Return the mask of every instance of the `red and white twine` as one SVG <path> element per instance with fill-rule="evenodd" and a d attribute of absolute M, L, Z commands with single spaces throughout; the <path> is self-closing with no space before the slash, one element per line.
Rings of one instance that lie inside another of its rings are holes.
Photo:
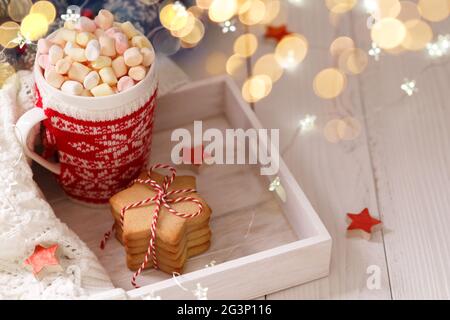
<path fill-rule="evenodd" d="M 147 266 L 150 256 L 152 257 L 153 267 L 158 270 L 158 265 L 156 251 L 156 231 L 161 205 L 165 207 L 169 212 L 179 217 L 188 219 L 199 215 L 203 210 L 203 206 L 200 200 L 196 198 L 187 196 L 183 196 L 175 198 L 167 198 L 172 195 L 185 194 L 196 192 L 196 189 L 183 189 L 168 191 L 176 176 L 176 169 L 170 165 L 164 164 L 156 164 L 149 169 L 147 173 L 148 179 L 135 179 L 132 183 L 138 183 L 146 185 L 153 189 L 156 193 L 156 195 L 152 197 L 144 199 L 135 203 L 128 205 L 121 209 L 120 223 L 123 229 L 125 213 L 131 209 L 144 206 L 151 203 L 156 205 L 153 212 L 151 227 L 151 235 L 147 251 L 145 255 L 144 260 L 139 268 L 133 276 L 131 282 L 133 286 L 137 288 L 139 287 L 136 283 L 136 279 L 145 268 Z M 190 213 L 178 212 L 169 205 L 181 202 L 192 202 L 198 205 L 198 210 L 194 213 Z M 170 176 L 165 176 L 162 186 L 158 184 L 155 180 L 151 179 L 151 173 L 157 169 L 167 169 L 171 172 Z M 100 245 L 101 249 L 104 249 L 107 241 L 109 239 L 115 228 L 113 224 L 112 229 L 106 233 Z"/>

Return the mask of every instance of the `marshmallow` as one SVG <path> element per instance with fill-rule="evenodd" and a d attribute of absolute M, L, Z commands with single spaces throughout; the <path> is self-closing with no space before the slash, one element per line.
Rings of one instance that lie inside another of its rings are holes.
<path fill-rule="evenodd" d="M 81 48 L 71 48 L 67 50 L 67 52 L 68 56 L 73 60 L 77 62 L 86 62 L 87 60 L 85 53 L 85 49 Z"/>
<path fill-rule="evenodd" d="M 91 70 L 89 68 L 82 64 L 77 62 L 73 62 L 68 72 L 68 76 L 70 80 L 75 80 L 81 83 L 83 83 L 84 79 Z"/>
<path fill-rule="evenodd" d="M 37 44 L 37 49 L 38 53 L 43 54 L 48 54 L 49 52 L 49 48 L 51 47 L 51 43 L 47 40 L 42 38 L 42 39 L 39 40 Z"/>
<path fill-rule="evenodd" d="M 142 48 L 140 51 L 143 57 L 143 60 L 142 65 L 146 67 L 149 67 L 154 61 L 155 57 L 155 53 L 152 47 L 151 49 L 148 48 Z"/>
<path fill-rule="evenodd" d="M 91 67 L 98 70 L 99 69 L 101 69 L 105 67 L 110 67 L 112 62 L 111 58 L 109 57 L 103 56 L 99 56 L 98 59 L 92 62 L 91 63 Z"/>
<path fill-rule="evenodd" d="M 95 16 L 95 22 L 97 26 L 104 30 L 106 30 L 112 27 L 114 21 L 114 17 L 112 13 L 110 11 L 102 9 L 103 10 L 100 10 L 97 16 L 96 18 Z"/>
<path fill-rule="evenodd" d="M 125 51 L 123 57 L 124 55 L 125 62 L 128 66 L 133 67 L 141 64 L 143 60 L 143 57 L 138 48 L 134 47 L 133 47 L 131 48 L 130 48 Z"/>
<path fill-rule="evenodd" d="M 128 73 L 128 69 L 125 63 L 123 56 L 119 56 L 119 57 L 112 61 L 112 67 L 115 74 L 117 78 L 119 78 L 127 74 Z"/>
<path fill-rule="evenodd" d="M 72 48 L 79 48 L 79 47 L 76 43 L 68 42 L 67 42 L 64 47 L 64 52 L 67 56 L 69 51 Z"/>
<path fill-rule="evenodd" d="M 123 76 L 125 77 L 120 78 L 118 82 L 117 87 L 118 91 L 121 92 L 125 91 L 129 89 L 135 85 L 135 83 L 133 79 L 127 76 Z"/>
<path fill-rule="evenodd" d="M 59 89 L 65 80 L 63 76 L 59 74 L 52 68 L 47 70 L 46 69 L 45 77 L 46 81 L 52 86 Z"/>
<path fill-rule="evenodd" d="M 81 94 L 81 96 L 87 97 L 91 97 L 93 96 L 91 92 L 89 91 L 91 90 L 86 89 L 85 88 Z"/>
<path fill-rule="evenodd" d="M 117 78 L 112 68 L 113 67 L 104 67 L 106 68 L 102 68 L 99 72 L 101 78 L 103 82 L 108 84 L 111 85 L 115 85 L 117 82 Z"/>
<path fill-rule="evenodd" d="M 52 45 L 49 50 L 49 57 L 51 64 L 55 65 L 57 61 L 63 58 L 64 54 L 64 52 L 62 48 L 60 46 L 56 45 Z"/>
<path fill-rule="evenodd" d="M 64 28 L 71 30 L 74 30 L 75 28 L 75 24 L 74 22 L 69 20 L 70 21 L 65 21 L 64 26 Z"/>
<path fill-rule="evenodd" d="M 76 43 L 79 45 L 83 47 L 86 47 L 87 44 L 90 40 L 95 39 L 95 35 L 89 32 L 81 32 L 77 34 Z"/>
<path fill-rule="evenodd" d="M 88 32 L 90 33 L 95 32 L 95 31 L 97 28 L 96 23 L 88 17 L 82 16 L 79 19 L 77 24 L 76 25 L 76 29 L 84 32 Z"/>
<path fill-rule="evenodd" d="M 75 43 L 76 41 L 77 32 L 74 30 L 64 29 L 60 29 L 57 34 L 57 37 L 67 42 L 71 42 Z"/>
<path fill-rule="evenodd" d="M 115 40 L 114 39 L 107 36 L 102 36 L 98 38 L 100 39 L 99 40 L 101 51 L 101 55 L 105 56 L 114 57 L 116 54 L 115 44 Z"/>
<path fill-rule="evenodd" d="M 128 21 L 123 23 L 122 22 L 121 27 L 122 31 L 126 34 L 126 36 L 130 39 L 139 34 L 139 33 L 131 22 Z"/>
<path fill-rule="evenodd" d="M 133 80 L 138 81 L 139 81 L 145 78 L 146 72 L 146 71 L 145 67 L 141 66 L 135 66 L 137 67 L 133 67 L 129 70 L 128 74 Z"/>
<path fill-rule="evenodd" d="M 84 79 L 83 84 L 85 88 L 89 90 L 95 87 L 99 84 L 100 80 L 100 78 L 99 74 L 95 71 L 91 71 Z"/>
<path fill-rule="evenodd" d="M 62 74 L 67 74 L 72 64 L 72 59 L 71 61 L 70 57 L 65 57 L 57 62 L 55 66 L 55 69 L 57 73 Z"/>
<path fill-rule="evenodd" d="M 126 35 L 120 32 L 118 33 L 113 34 L 113 38 L 115 39 L 115 48 L 117 53 L 121 55 L 123 55 L 123 54 L 129 47 L 128 39 Z"/>
<path fill-rule="evenodd" d="M 66 81 L 62 84 L 61 89 L 64 92 L 73 95 L 81 95 L 83 91 L 83 87 L 80 82 L 69 80 L 67 81 Z"/>
<path fill-rule="evenodd" d="M 91 89 L 91 92 L 95 98 L 96 97 L 112 95 L 115 93 L 113 89 L 106 83 L 104 83 L 100 85 Z"/>
<path fill-rule="evenodd" d="M 49 57 L 49 55 L 43 54 L 38 56 L 37 61 L 40 67 L 45 70 L 46 69 L 49 67 L 50 67 L 51 63 Z"/>
<path fill-rule="evenodd" d="M 94 33 L 97 38 L 99 38 L 101 36 L 105 36 L 106 34 L 104 30 L 100 29 L 96 29 Z"/>
<path fill-rule="evenodd" d="M 144 48 L 151 48 L 152 46 L 149 40 L 145 37 L 141 35 L 137 35 L 132 38 L 131 43 L 133 47 Z"/>
<path fill-rule="evenodd" d="M 105 33 L 106 35 L 113 38 L 114 34 L 120 32 L 122 32 L 120 31 L 122 30 L 117 27 L 112 27 L 105 31 Z"/>
<path fill-rule="evenodd" d="M 87 43 L 85 51 L 85 55 L 88 61 L 94 61 L 98 59 L 100 55 L 100 44 L 97 39 L 92 39 Z"/>

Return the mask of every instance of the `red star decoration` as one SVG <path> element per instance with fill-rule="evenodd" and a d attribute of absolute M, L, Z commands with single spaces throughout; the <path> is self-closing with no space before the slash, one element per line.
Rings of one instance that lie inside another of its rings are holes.
<path fill-rule="evenodd" d="M 56 252 L 58 248 L 58 243 L 47 248 L 40 245 L 36 245 L 33 254 L 25 260 L 25 265 L 31 266 L 32 270 L 35 275 L 39 274 L 44 268 L 51 267 L 59 267 L 59 261 L 56 256 Z"/>
<path fill-rule="evenodd" d="M 351 213 L 347 213 L 347 216 L 351 222 L 347 229 L 348 232 L 356 231 L 360 235 L 366 239 L 370 239 L 373 229 L 373 227 L 381 225 L 381 221 L 372 217 L 369 212 L 370 211 L 366 208 L 358 214 Z"/>
<path fill-rule="evenodd" d="M 292 32 L 288 31 L 286 25 L 282 25 L 277 27 L 271 26 L 267 26 L 266 31 L 264 36 L 268 39 L 270 38 L 275 39 L 277 43 L 281 41 L 285 36 L 292 34 Z"/>
<path fill-rule="evenodd" d="M 92 10 L 88 8 L 84 8 L 86 9 L 82 9 L 81 14 L 81 16 L 84 16 L 92 19 L 94 18 L 94 14 Z"/>

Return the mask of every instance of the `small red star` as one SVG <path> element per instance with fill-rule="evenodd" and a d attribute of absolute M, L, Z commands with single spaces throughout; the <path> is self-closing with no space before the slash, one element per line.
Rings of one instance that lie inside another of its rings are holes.
<path fill-rule="evenodd" d="M 271 26 L 267 26 L 265 34 L 265 38 L 271 38 L 275 39 L 277 43 L 281 41 L 284 37 L 291 34 L 293 32 L 288 31 L 286 25 L 281 25 L 277 27 Z"/>
<path fill-rule="evenodd" d="M 53 245 L 47 248 L 42 246 L 38 244 L 35 247 L 33 254 L 25 260 L 25 265 L 31 266 L 34 275 L 38 275 L 44 268 L 51 267 L 60 267 L 58 258 L 56 256 L 56 252 L 58 248 L 58 244 Z"/>
<path fill-rule="evenodd" d="M 94 14 L 92 10 L 88 8 L 86 8 L 81 11 L 81 16 L 84 16 L 92 19 L 94 18 Z"/>
<path fill-rule="evenodd" d="M 381 221 L 372 217 L 369 212 L 369 211 L 366 207 L 363 211 L 358 214 L 348 213 L 347 212 L 347 216 L 351 222 L 347 229 L 348 232 L 355 232 L 359 235 L 368 240 L 370 240 L 371 235 L 374 227 L 380 225 Z"/>

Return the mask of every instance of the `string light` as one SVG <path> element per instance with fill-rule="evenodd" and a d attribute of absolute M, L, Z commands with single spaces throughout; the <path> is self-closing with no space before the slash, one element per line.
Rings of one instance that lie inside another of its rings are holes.
<path fill-rule="evenodd" d="M 375 42 L 372 42 L 371 49 L 369 49 L 368 54 L 373 57 L 375 61 L 379 61 L 381 53 L 381 50 Z"/>
<path fill-rule="evenodd" d="M 448 35 L 439 35 L 436 42 L 430 43 L 427 44 L 426 48 L 428 52 L 428 54 L 432 57 L 441 57 L 447 54 L 448 54 L 450 47 L 450 34 L 446 34 Z"/>
<path fill-rule="evenodd" d="M 198 300 L 208 300 L 207 296 L 208 288 L 203 288 L 200 283 L 197 283 L 196 288 L 196 289 L 192 291 L 192 292 L 197 299 Z"/>
<path fill-rule="evenodd" d="M 315 122 L 317 117 L 315 115 L 311 115 L 307 114 L 304 118 L 299 121 L 300 129 L 302 133 L 305 133 L 312 130 L 315 126 Z"/>
<path fill-rule="evenodd" d="M 216 261 L 214 260 L 211 261 L 211 262 L 205 265 L 205 268 L 209 268 L 215 266 L 216 265 Z"/>
<path fill-rule="evenodd" d="M 286 192 L 282 184 L 281 185 L 281 180 L 279 176 L 278 176 L 270 183 L 269 187 L 269 191 L 274 192 L 277 194 L 282 201 L 282 202 L 286 202 L 287 197 Z"/>
<path fill-rule="evenodd" d="M 80 7 L 75 5 L 72 5 L 67 8 L 66 13 L 61 15 L 61 19 L 66 22 L 67 22 L 77 23 L 81 16 L 81 9 Z"/>
<path fill-rule="evenodd" d="M 401 85 L 401 89 L 409 96 L 411 96 L 418 91 L 418 88 L 416 86 L 416 81 L 414 80 L 405 79 L 403 84 Z"/>
<path fill-rule="evenodd" d="M 220 25 L 222 29 L 222 33 L 227 34 L 225 33 L 231 32 L 235 32 L 237 29 L 235 24 L 236 24 L 234 19 L 230 20 L 228 20 L 219 24 Z"/>

